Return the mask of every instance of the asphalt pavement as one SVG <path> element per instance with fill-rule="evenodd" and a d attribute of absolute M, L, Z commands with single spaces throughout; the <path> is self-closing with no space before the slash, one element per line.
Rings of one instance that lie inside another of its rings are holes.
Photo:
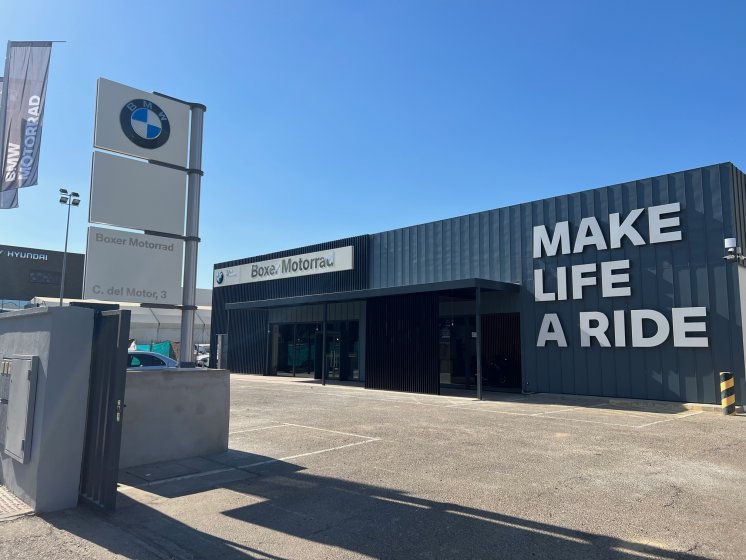
<path fill-rule="evenodd" d="M 123 470 L 117 512 L 105 515 L 83 508 L 47 515 L 19 518 L 0 523 L 0 558 L 277 559 L 417 558 L 674 559 L 741 559 L 746 557 L 746 417 L 725 418 L 702 410 L 545 395 L 491 394 L 482 402 L 465 395 L 431 396 L 375 391 L 347 385 L 321 385 L 310 381 L 232 375 L 231 445 L 228 453 Z"/>

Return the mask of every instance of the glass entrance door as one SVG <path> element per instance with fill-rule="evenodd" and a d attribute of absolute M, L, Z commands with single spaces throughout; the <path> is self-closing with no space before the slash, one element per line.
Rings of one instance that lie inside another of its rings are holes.
<path fill-rule="evenodd" d="M 295 374 L 297 376 L 314 377 L 316 369 L 316 354 L 317 334 L 320 330 L 321 324 L 311 323 L 313 324 L 297 324 L 293 361 Z"/>
<path fill-rule="evenodd" d="M 341 366 L 341 333 L 338 331 L 331 331 L 327 330 L 326 335 L 326 356 L 327 378 L 339 380 L 340 378 Z"/>
<path fill-rule="evenodd" d="M 446 385 L 458 385 L 467 387 L 476 386 L 476 337 L 475 318 L 462 316 L 445 319 L 441 319 L 439 326 L 439 345 L 440 383 Z"/>
<path fill-rule="evenodd" d="M 291 353 L 293 346 L 293 337 L 294 325 L 272 325 L 271 332 L 271 342 L 270 357 L 271 361 L 270 368 L 271 375 L 277 375 L 284 376 L 293 374 L 293 367 L 291 359 Z"/>
<path fill-rule="evenodd" d="M 317 358 L 316 354 L 317 342 L 317 335 L 320 331 L 320 324 L 276 324 L 271 326 L 270 369 L 271 375 L 313 377 L 316 370 Z"/>
<path fill-rule="evenodd" d="M 327 378 L 332 380 L 351 381 L 360 381 L 360 376 L 358 355 L 359 343 L 359 325 L 357 321 L 337 321 L 327 323 L 326 356 Z"/>
<path fill-rule="evenodd" d="M 325 342 L 321 323 L 274 324 L 270 326 L 270 342 L 268 360 L 270 375 L 321 378 L 322 362 L 326 368 L 326 379 L 345 381 L 349 380 L 360 381 L 360 374 L 358 354 L 359 344 L 359 326 L 357 321 L 327 322 Z M 326 356 L 322 356 L 325 347 Z"/>

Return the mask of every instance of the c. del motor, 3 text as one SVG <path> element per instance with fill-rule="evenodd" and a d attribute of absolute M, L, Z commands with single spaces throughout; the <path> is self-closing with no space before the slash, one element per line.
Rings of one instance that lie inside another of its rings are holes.
<path fill-rule="evenodd" d="M 92 291 L 94 295 L 101 295 L 120 296 L 125 295 L 129 297 L 136 297 L 151 300 L 167 299 L 168 295 L 166 290 L 150 290 L 126 287 L 110 287 L 105 289 L 97 284 L 92 287 Z"/>

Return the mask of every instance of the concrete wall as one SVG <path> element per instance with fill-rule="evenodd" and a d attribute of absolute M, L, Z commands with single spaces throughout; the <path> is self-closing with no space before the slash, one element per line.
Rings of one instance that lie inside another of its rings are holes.
<path fill-rule="evenodd" d="M 120 468 L 223 452 L 228 449 L 228 439 L 230 400 L 230 379 L 227 370 L 159 370 L 127 372 L 125 400 L 127 406 L 124 413 L 120 463 Z"/>
<path fill-rule="evenodd" d="M 39 356 L 36 404 L 30 458 L 24 465 L 18 462 L 0 451 L 0 481 L 14 494 L 26 502 L 37 512 L 48 512 L 77 506 L 85 431 L 93 324 L 93 310 L 82 308 L 37 308 L 4 314 L 0 314 L 0 355 L 9 357 L 15 354 Z"/>

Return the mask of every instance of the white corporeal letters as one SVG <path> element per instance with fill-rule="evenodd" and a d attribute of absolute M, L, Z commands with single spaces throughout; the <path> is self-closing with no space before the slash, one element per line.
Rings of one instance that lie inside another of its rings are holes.
<path fill-rule="evenodd" d="M 606 237 L 596 217 L 581 218 L 572 244 L 570 222 L 564 221 L 558 222 L 550 234 L 545 225 L 538 225 L 533 227 L 533 258 L 539 258 L 582 253 L 590 247 L 598 251 L 620 249 L 626 241 L 634 246 L 681 241 L 682 237 L 679 202 L 632 210 L 624 217 L 619 213 L 609 213 L 609 231 Z M 632 347 L 648 348 L 658 346 L 669 340 L 672 332 L 674 347 L 708 347 L 705 307 L 672 308 L 670 318 L 658 311 L 650 309 L 614 310 L 612 317 L 601 311 L 581 311 L 578 315 L 580 347 L 626 347 L 629 341 Z M 632 293 L 630 282 L 630 260 L 624 259 L 557 267 L 555 276 L 545 268 L 535 268 L 533 282 L 535 301 L 544 303 L 566 301 L 570 298 L 581 301 L 591 292 L 602 298 L 630 297 Z M 544 347 L 553 342 L 559 347 L 567 347 L 567 341 L 558 313 L 546 313 L 540 325 L 537 340 L 537 347 Z M 646 211 L 648 216 L 647 241 L 636 227 L 636 223 Z"/>
<path fill-rule="evenodd" d="M 560 347 L 567 347 L 566 339 L 558 315 L 553 313 L 546 313 L 541 324 L 537 341 L 537 346 L 542 347 L 546 346 L 547 342 L 555 342 Z"/>
<path fill-rule="evenodd" d="M 677 202 L 634 210 L 620 223 L 620 213 L 609 214 L 609 237 L 612 249 L 621 247 L 622 240 L 625 236 L 635 245 L 644 245 L 645 241 L 634 227 L 634 223 L 646 209 L 648 213 L 648 240 L 650 244 L 678 241 L 683 238 L 680 230 L 666 231 L 680 226 L 679 216 L 664 217 L 664 215 L 679 213 L 681 204 Z M 564 255 L 572 253 L 582 253 L 587 246 L 595 246 L 597 250 L 605 250 L 608 246 L 602 230 L 595 217 L 586 217 L 581 220 L 576 235 L 575 243 L 571 252 L 571 243 L 569 221 L 564 221 L 556 223 L 551 238 L 545 225 L 533 226 L 533 258 L 541 258 L 543 252 L 547 256 Z"/>

